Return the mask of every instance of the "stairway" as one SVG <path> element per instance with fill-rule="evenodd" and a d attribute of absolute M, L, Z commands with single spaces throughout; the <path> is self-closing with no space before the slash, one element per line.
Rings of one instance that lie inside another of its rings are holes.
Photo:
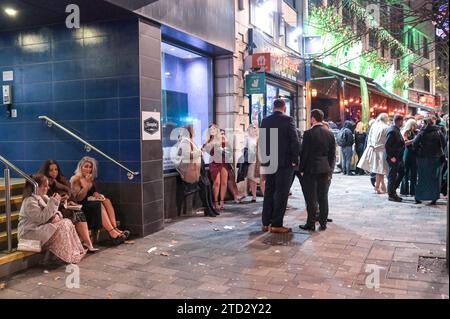
<path fill-rule="evenodd" d="M 0 278 L 7 276 L 13 273 L 30 267 L 38 261 L 39 254 L 28 252 L 24 252 L 16 251 L 17 243 L 17 228 L 20 208 L 22 201 L 22 192 L 26 181 L 22 179 L 11 179 L 11 208 L 12 214 L 13 248 L 13 252 L 7 254 L 7 242 L 5 204 L 5 194 L 4 179 L 0 177 Z"/>

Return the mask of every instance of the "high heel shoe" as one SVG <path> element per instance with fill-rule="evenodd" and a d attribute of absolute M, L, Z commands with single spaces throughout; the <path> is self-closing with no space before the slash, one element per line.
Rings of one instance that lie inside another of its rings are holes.
<path fill-rule="evenodd" d="M 123 231 L 119 229 L 116 227 L 114 227 L 114 231 L 115 230 L 120 233 L 124 236 L 125 236 L 125 239 L 128 239 L 131 233 L 129 230 L 123 230 Z"/>
<path fill-rule="evenodd" d="M 83 248 L 84 246 L 87 250 L 87 253 L 94 253 L 99 251 L 101 249 L 97 248 L 93 247 L 94 246 L 90 247 L 87 245 L 83 243 Z"/>
<path fill-rule="evenodd" d="M 115 230 L 114 228 L 108 231 L 111 241 L 114 245 L 119 245 L 123 243 L 126 239 L 124 235 L 123 234 L 119 235 L 116 238 L 112 237 L 110 233 Z"/>
<path fill-rule="evenodd" d="M 218 210 L 223 211 L 224 209 L 224 201 L 221 201 L 220 205 L 220 209 Z"/>

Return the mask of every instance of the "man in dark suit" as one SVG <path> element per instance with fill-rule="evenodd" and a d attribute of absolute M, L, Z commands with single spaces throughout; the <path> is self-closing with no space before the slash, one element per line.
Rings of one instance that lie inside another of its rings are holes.
<path fill-rule="evenodd" d="M 312 127 L 304 133 L 300 162 L 299 171 L 302 178 L 302 188 L 306 203 L 308 216 L 306 224 L 299 226 L 301 229 L 315 231 L 315 227 L 317 207 L 317 202 L 319 205 L 319 221 L 321 230 L 325 230 L 328 216 L 328 192 L 332 175 L 334 170 L 336 155 L 336 143 L 333 133 L 323 127 L 324 114 L 321 110 L 315 109 L 311 111 L 311 121 Z"/>
<path fill-rule="evenodd" d="M 292 230 L 283 226 L 283 220 L 287 204 L 292 179 L 294 172 L 294 167 L 298 165 L 299 146 L 300 146 L 294 120 L 292 117 L 285 115 L 286 109 L 285 101 L 277 98 L 274 102 L 274 113 L 262 120 L 261 125 L 260 141 L 261 163 L 261 171 L 265 176 L 266 180 L 262 216 L 262 230 L 274 233 L 287 233 Z"/>
<path fill-rule="evenodd" d="M 389 128 L 385 145 L 386 155 L 386 159 L 388 163 L 389 167 L 388 180 L 388 193 L 390 201 L 401 202 L 402 198 L 397 195 L 396 191 L 399 186 L 404 175 L 404 168 L 403 155 L 405 148 L 405 142 L 399 129 L 403 126 L 404 119 L 402 115 L 396 114 L 393 121 L 394 121 L 393 125 Z"/>

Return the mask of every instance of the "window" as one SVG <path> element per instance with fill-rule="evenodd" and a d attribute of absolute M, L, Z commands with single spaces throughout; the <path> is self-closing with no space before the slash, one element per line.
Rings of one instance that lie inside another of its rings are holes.
<path fill-rule="evenodd" d="M 287 4 L 283 3 L 282 9 L 283 23 L 285 30 L 285 45 L 290 48 L 298 52 L 300 51 L 300 41 L 302 33 L 302 28 L 298 26 L 298 12 Z"/>
<path fill-rule="evenodd" d="M 424 69 L 424 73 L 425 73 L 423 77 L 424 81 L 424 90 L 428 92 L 430 92 L 430 82 L 429 73 L 430 73 L 428 69 Z"/>
<path fill-rule="evenodd" d="M 408 72 L 410 75 L 414 75 L 414 69 L 413 65 L 410 64 L 408 67 Z M 410 82 L 409 86 L 410 88 L 414 88 L 414 80 Z"/>
<path fill-rule="evenodd" d="M 430 58 L 429 53 L 428 41 L 426 37 L 423 37 L 423 49 L 422 47 L 423 57 L 427 59 L 429 59 Z"/>
<path fill-rule="evenodd" d="M 378 42 L 377 37 L 375 33 L 376 32 L 369 32 L 369 47 L 372 48 L 378 48 Z"/>
<path fill-rule="evenodd" d="M 386 41 L 382 41 L 381 44 L 381 55 L 383 58 L 387 58 L 388 52 L 387 53 L 388 46 Z"/>
<path fill-rule="evenodd" d="M 177 136 L 170 136 L 174 129 L 189 125 L 193 125 L 195 130 L 195 142 L 199 147 L 205 142 L 204 137 L 209 124 L 213 121 L 212 76 L 212 59 L 198 54 L 163 42 L 161 47 L 162 49 L 162 108 L 161 117 L 164 166 L 164 171 L 171 171 L 174 167 L 170 155 L 171 147 L 177 143 Z"/>
<path fill-rule="evenodd" d="M 401 42 L 402 42 L 403 27 L 404 25 L 403 20 L 404 22 L 404 14 L 402 5 L 392 5 L 390 8 L 390 29 L 392 34 L 395 38 Z"/>
<path fill-rule="evenodd" d="M 292 108 L 292 104 L 294 93 L 283 89 L 277 86 L 266 84 L 266 94 L 251 94 L 251 115 L 250 121 L 251 123 L 259 125 L 262 119 L 272 114 L 273 112 L 273 103 L 275 99 L 279 98 L 283 98 L 286 103 L 286 115 L 291 115 L 293 112 Z"/>
<path fill-rule="evenodd" d="M 380 7 L 380 23 L 382 28 L 388 29 L 389 27 L 389 13 L 388 8 L 386 2 L 386 0 L 380 0 L 379 9 Z"/>
<path fill-rule="evenodd" d="M 408 30 L 410 31 L 407 34 L 407 45 L 410 50 L 414 52 L 415 50 L 414 40 L 414 36 L 412 30 Z"/>
<path fill-rule="evenodd" d="M 343 5 L 342 12 L 343 23 L 353 28 L 353 18 L 349 9 L 346 5 Z"/>
<path fill-rule="evenodd" d="M 274 14 L 277 10 L 276 2 L 273 0 L 251 0 L 250 5 L 251 24 L 260 29 L 268 35 L 273 36 L 274 30 Z"/>

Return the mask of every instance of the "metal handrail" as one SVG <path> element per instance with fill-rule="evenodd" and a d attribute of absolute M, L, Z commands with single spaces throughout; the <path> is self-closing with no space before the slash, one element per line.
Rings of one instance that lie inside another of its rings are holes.
<path fill-rule="evenodd" d="M 109 160 L 123 169 L 127 171 L 127 173 L 128 179 L 132 180 L 135 176 L 139 175 L 139 172 L 134 172 L 129 169 L 100 150 L 94 146 L 66 128 L 59 124 L 55 121 L 46 116 L 39 116 L 38 118 L 42 120 L 45 120 L 48 126 L 50 127 L 54 125 L 63 131 L 79 141 L 85 145 L 85 150 L 89 153 L 92 149 Z"/>
<path fill-rule="evenodd" d="M 5 164 L 4 174 L 5 184 L 5 206 L 6 224 L 6 228 L 8 248 L 7 252 L 10 253 L 12 250 L 12 223 L 11 200 L 10 169 L 11 169 L 24 178 L 29 182 L 30 182 L 33 187 L 33 193 L 36 194 L 38 186 L 37 182 L 28 175 L 18 168 L 7 159 L 0 155 L 0 162 Z"/>
<path fill-rule="evenodd" d="M 6 166 L 6 168 L 10 168 L 11 169 L 24 178 L 33 185 L 34 189 L 33 188 L 33 193 L 36 194 L 36 189 L 37 191 L 38 186 L 37 182 L 33 179 L 27 174 L 18 168 L 8 160 L 4 157 L 0 155 L 0 162 L 4 163 Z"/>

